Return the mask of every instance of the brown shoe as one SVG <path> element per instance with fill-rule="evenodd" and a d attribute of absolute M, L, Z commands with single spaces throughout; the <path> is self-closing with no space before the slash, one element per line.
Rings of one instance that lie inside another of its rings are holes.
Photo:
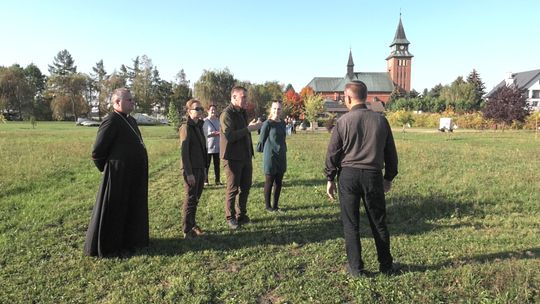
<path fill-rule="evenodd" d="M 191 239 L 196 237 L 197 235 L 196 233 L 193 229 L 189 231 L 190 232 L 184 233 L 184 239 Z"/>
<path fill-rule="evenodd" d="M 205 233 L 199 226 L 196 225 L 192 228 L 191 232 L 192 232 L 197 236 L 201 236 L 205 234 Z"/>

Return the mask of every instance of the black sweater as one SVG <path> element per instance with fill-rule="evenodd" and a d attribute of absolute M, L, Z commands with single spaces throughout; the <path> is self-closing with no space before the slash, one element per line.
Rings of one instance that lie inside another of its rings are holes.
<path fill-rule="evenodd" d="M 354 105 L 350 112 L 341 117 L 337 122 L 333 130 L 327 151 L 325 173 L 327 180 L 333 181 L 340 169 L 344 167 L 378 170 L 385 169 L 384 179 L 391 181 L 398 173 L 398 157 L 391 129 L 386 118 L 379 113 L 374 112 L 368 109 L 365 104 Z"/>

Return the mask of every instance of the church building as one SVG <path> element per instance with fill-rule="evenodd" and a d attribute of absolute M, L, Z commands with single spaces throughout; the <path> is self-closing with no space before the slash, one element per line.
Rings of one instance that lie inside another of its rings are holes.
<path fill-rule="evenodd" d="M 367 102 L 373 104 L 382 102 L 387 103 L 391 95 L 394 90 L 399 90 L 403 92 L 409 92 L 411 89 L 411 64 L 413 55 L 409 51 L 409 46 L 410 42 L 407 40 L 400 16 L 399 22 L 394 39 L 390 45 L 391 50 L 390 55 L 386 58 L 387 64 L 387 68 L 386 72 L 355 72 L 352 51 L 350 51 L 347 66 L 347 70 L 345 76 L 341 77 L 315 77 L 306 85 L 313 89 L 315 93 L 322 94 L 326 100 L 328 111 L 333 112 L 329 107 L 336 107 L 331 104 L 333 100 L 336 105 L 336 101 L 342 101 L 342 95 L 346 84 L 353 80 L 359 80 L 365 83 L 368 89 L 368 93 Z"/>

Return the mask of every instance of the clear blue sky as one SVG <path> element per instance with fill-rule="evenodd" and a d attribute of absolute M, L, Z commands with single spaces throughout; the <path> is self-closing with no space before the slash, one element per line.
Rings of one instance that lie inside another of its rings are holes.
<path fill-rule="evenodd" d="M 183 68 L 192 84 L 198 79 L 204 69 L 229 69 L 237 79 L 259 83 L 276 80 L 284 84 L 291 83 L 298 92 L 315 76 L 338 77 L 345 75 L 349 49 L 352 48 L 356 72 L 382 72 L 386 70 L 386 61 L 399 19 L 400 9 L 407 38 L 411 42 L 409 50 L 414 56 L 412 64 L 412 87 L 420 92 L 439 83 L 448 84 L 459 76 L 466 76 L 476 68 L 486 85 L 488 91 L 505 77 L 505 73 L 540 69 L 540 31 L 538 24 L 539 0 L 510 1 L 488 0 L 429 1 L 417 0 L 373 1 L 361 0 L 305 1 L 228 1 L 224 0 L 146 1 L 2 0 L 0 4 L 0 65 L 8 66 L 15 63 L 25 66 L 32 62 L 48 75 L 47 67 L 60 50 L 67 49 L 73 56 L 79 72 L 90 73 L 95 63 L 103 59 L 108 74 L 118 69 L 122 63 L 130 66 L 136 56 L 147 55 L 158 69 L 163 79 L 172 81 L 179 70 Z"/>

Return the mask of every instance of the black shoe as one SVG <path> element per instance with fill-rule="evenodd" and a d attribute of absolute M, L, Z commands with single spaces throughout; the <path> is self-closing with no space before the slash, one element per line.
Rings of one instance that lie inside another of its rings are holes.
<path fill-rule="evenodd" d="M 354 271 L 347 265 L 347 270 L 348 274 L 352 277 L 369 277 L 373 276 L 373 273 L 363 269 L 362 270 Z"/>
<path fill-rule="evenodd" d="M 227 220 L 227 223 L 230 229 L 235 230 L 239 227 L 239 225 L 236 219 L 232 218 L 234 219 Z"/>
<path fill-rule="evenodd" d="M 393 263 L 390 267 L 382 268 L 379 269 L 381 273 L 387 276 L 393 276 L 402 274 L 403 272 L 401 268 L 402 267 L 395 263 Z"/>
<path fill-rule="evenodd" d="M 285 211 L 277 207 L 275 207 L 274 206 L 273 211 L 279 213 L 284 213 Z"/>
<path fill-rule="evenodd" d="M 215 184 L 216 185 L 223 185 L 220 181 L 216 181 Z"/>
<path fill-rule="evenodd" d="M 266 209 L 266 211 L 270 212 L 274 212 L 274 209 L 271 207 L 268 206 L 264 209 Z"/>
<path fill-rule="evenodd" d="M 239 216 L 237 221 L 238 225 L 242 225 L 246 224 L 250 222 L 250 218 L 246 215 L 242 215 L 244 216 Z"/>

